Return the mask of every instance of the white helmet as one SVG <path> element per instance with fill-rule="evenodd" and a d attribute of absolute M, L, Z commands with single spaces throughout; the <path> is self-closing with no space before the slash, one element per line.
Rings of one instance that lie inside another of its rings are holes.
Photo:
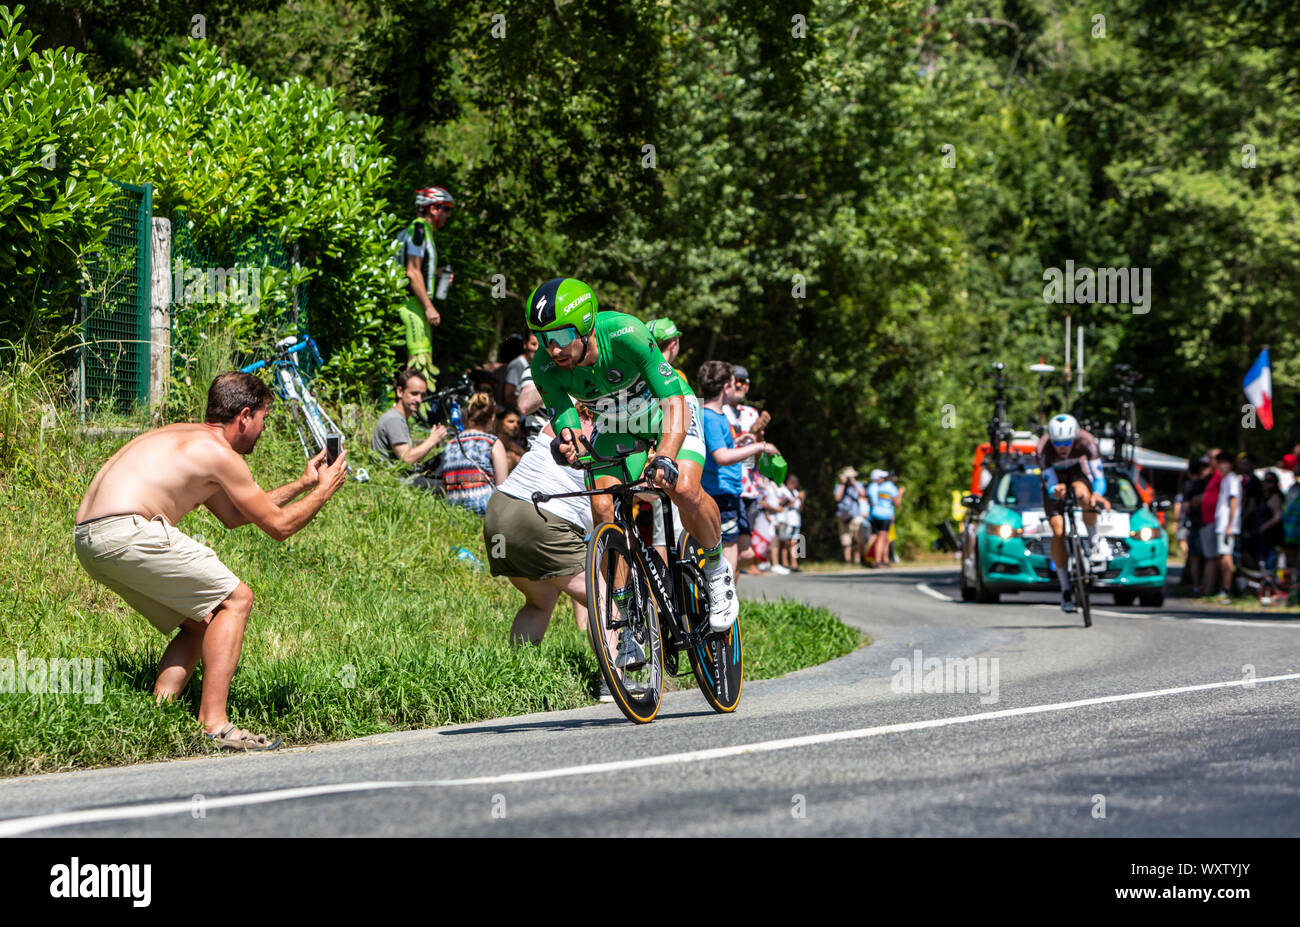
<path fill-rule="evenodd" d="M 1064 445 L 1073 443 L 1079 430 L 1078 422 L 1073 416 L 1066 414 L 1060 414 L 1051 419 L 1048 426 L 1049 438 L 1054 445 Z"/>

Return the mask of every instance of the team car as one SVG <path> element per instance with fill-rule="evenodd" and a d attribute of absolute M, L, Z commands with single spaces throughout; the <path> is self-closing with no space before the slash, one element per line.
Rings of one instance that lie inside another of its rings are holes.
<path fill-rule="evenodd" d="M 1052 529 L 1043 509 L 1041 472 L 1037 466 L 1022 464 L 996 472 L 982 494 L 969 494 L 961 500 L 967 511 L 962 533 L 961 592 L 964 601 L 997 602 L 1001 594 L 1025 591 L 1059 591 L 1060 587 L 1051 557 Z M 1105 538 L 1112 555 L 1103 572 L 1094 574 L 1092 590 L 1112 593 L 1116 605 L 1132 605 L 1136 599 L 1145 607 L 1163 606 L 1169 538 L 1157 517 L 1158 507 L 1144 502 L 1127 471 L 1107 463 L 1105 495 L 1112 508 L 1098 512 L 1099 536 Z M 1081 514 L 1077 515 L 1080 535 L 1087 535 Z"/>

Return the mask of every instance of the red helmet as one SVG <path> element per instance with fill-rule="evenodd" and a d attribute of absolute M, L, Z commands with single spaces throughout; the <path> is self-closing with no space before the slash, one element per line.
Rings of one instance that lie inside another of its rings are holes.
<path fill-rule="evenodd" d="M 427 206 L 433 204 L 444 204 L 448 207 L 454 207 L 454 200 L 452 196 L 446 189 L 437 186 L 423 188 L 416 191 L 415 202 L 417 206 Z"/>

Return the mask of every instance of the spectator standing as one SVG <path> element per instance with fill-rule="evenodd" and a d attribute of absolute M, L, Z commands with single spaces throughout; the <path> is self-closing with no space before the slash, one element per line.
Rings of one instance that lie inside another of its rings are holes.
<path fill-rule="evenodd" d="M 417 191 L 415 197 L 416 217 L 399 236 L 398 264 L 405 272 L 408 283 L 407 296 L 399 311 L 408 351 L 407 366 L 421 370 L 427 379 L 439 373 L 432 361 L 431 327 L 441 324 L 441 317 L 432 300 L 438 291 L 436 283 L 438 272 L 434 230 L 444 228 L 449 220 L 454 201 L 450 193 L 442 187 L 427 187 Z M 439 298 L 445 298 L 445 288 Z M 450 273 L 446 285 L 450 286 Z"/>
<path fill-rule="evenodd" d="M 1217 459 L 1217 466 L 1221 478 L 1216 493 L 1213 524 L 1215 539 L 1215 551 L 1218 571 L 1221 575 L 1222 591 L 1216 600 L 1221 604 L 1230 604 L 1233 590 L 1234 550 L 1241 528 L 1241 479 L 1234 471 L 1234 462 L 1230 453 L 1220 452 Z"/>
<path fill-rule="evenodd" d="M 851 564 L 859 560 L 859 549 L 862 520 L 861 501 L 865 496 L 865 489 L 859 480 L 857 470 L 851 466 L 844 468 L 839 472 L 835 489 L 836 512 L 840 528 L 840 540 L 843 551 L 844 562 Z"/>
<path fill-rule="evenodd" d="M 1282 520 L 1283 534 L 1283 544 L 1289 583 L 1300 583 L 1300 463 L 1293 464 L 1293 473 L 1297 477 L 1286 497 Z"/>
<path fill-rule="evenodd" d="M 1260 480 L 1254 473 L 1253 462 L 1246 454 L 1242 453 L 1237 456 L 1234 462 L 1234 470 L 1240 480 L 1242 524 L 1236 551 L 1237 556 L 1253 554 L 1257 540 L 1254 536 L 1254 528 L 1249 517 L 1263 497 L 1263 492 Z"/>
<path fill-rule="evenodd" d="M 372 432 L 371 450 L 389 463 L 418 465 L 442 442 L 447 433 L 446 426 L 434 425 L 425 439 L 418 443 L 413 443 L 408 421 L 416 415 L 427 393 L 427 382 L 416 369 L 406 368 L 397 374 L 394 382 L 397 402 L 381 416 Z M 433 489 L 436 481 L 422 473 L 416 473 L 406 480 L 407 484 L 422 489 Z"/>
<path fill-rule="evenodd" d="M 770 413 L 764 412 L 760 413 L 754 406 L 743 403 L 750 389 L 750 378 L 746 367 L 735 365 L 735 401 L 723 406 L 737 446 L 742 446 L 742 437 L 750 435 L 761 443 L 766 426 L 770 423 Z M 746 511 L 746 521 L 752 526 L 762 511 L 761 503 L 763 492 L 756 467 L 757 455 L 745 459 L 742 463 L 742 480 L 741 499 Z M 748 554 L 751 543 L 747 536 L 741 536 L 738 549 L 741 564 L 750 561 Z M 766 558 L 755 555 L 754 559 L 761 561 Z M 746 572 L 754 572 L 752 568 Z"/>
<path fill-rule="evenodd" d="M 871 481 L 867 488 L 867 494 L 869 502 L 869 515 L 872 532 L 871 553 L 875 567 L 887 566 L 889 562 L 889 532 L 895 516 L 895 506 L 900 494 L 898 488 L 893 482 L 888 480 L 888 471 L 877 469 L 871 472 Z"/>
<path fill-rule="evenodd" d="M 740 443 L 733 437 L 731 427 L 723 408 L 735 402 L 736 391 L 733 365 L 719 361 L 706 361 L 700 368 L 698 376 L 701 388 L 703 428 L 706 445 L 705 463 L 700 485 L 715 501 L 720 511 L 723 553 L 734 574 L 739 557 L 738 545 L 741 535 L 751 534 L 748 518 L 740 496 L 742 475 L 741 462 L 765 452 L 775 454 L 777 450 L 768 443 L 756 441 L 752 434 L 743 435 Z"/>
<path fill-rule="evenodd" d="M 1277 556 L 1285 538 L 1282 523 L 1284 500 L 1277 475 L 1269 470 L 1260 482 L 1262 490 L 1259 500 L 1249 512 L 1247 520 L 1251 527 L 1251 555 L 1260 568 L 1271 572 L 1276 566 Z"/>
<path fill-rule="evenodd" d="M 1200 594 L 1203 587 L 1205 560 L 1202 543 L 1202 531 L 1204 524 L 1202 513 L 1202 500 L 1212 472 L 1212 463 L 1208 457 L 1202 457 L 1191 465 L 1190 472 L 1191 477 L 1184 485 L 1183 494 L 1182 520 L 1186 531 L 1187 541 L 1186 575 L 1183 579 L 1193 587 L 1193 594 Z"/>
<path fill-rule="evenodd" d="M 464 412 L 465 430 L 456 435 L 448 442 L 438 473 L 443 485 L 446 498 L 449 503 L 468 509 L 483 516 L 494 486 L 506 480 L 509 468 L 505 447 L 497 436 L 491 432 L 495 415 L 495 401 L 489 393 L 475 393 L 470 397 Z"/>
<path fill-rule="evenodd" d="M 781 564 L 791 571 L 799 571 L 797 552 L 796 548 L 801 529 L 801 512 L 804 494 L 795 475 L 788 475 L 783 488 L 788 500 L 781 514 L 781 524 L 777 531 L 781 546 L 780 559 Z"/>
<path fill-rule="evenodd" d="M 524 371 L 531 369 L 531 363 L 538 347 L 538 343 L 535 333 L 530 331 L 527 338 L 523 343 L 523 352 L 506 364 L 506 369 L 504 381 L 504 403 L 509 408 L 518 408 L 519 394 L 522 383 Z"/>

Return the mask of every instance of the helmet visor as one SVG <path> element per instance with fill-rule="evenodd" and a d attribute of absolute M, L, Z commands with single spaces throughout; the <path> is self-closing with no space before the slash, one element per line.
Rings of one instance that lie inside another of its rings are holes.
<path fill-rule="evenodd" d="M 566 326 L 555 330 L 535 332 L 542 347 L 548 347 L 552 345 L 563 347 L 567 346 L 579 337 L 576 326 Z"/>

